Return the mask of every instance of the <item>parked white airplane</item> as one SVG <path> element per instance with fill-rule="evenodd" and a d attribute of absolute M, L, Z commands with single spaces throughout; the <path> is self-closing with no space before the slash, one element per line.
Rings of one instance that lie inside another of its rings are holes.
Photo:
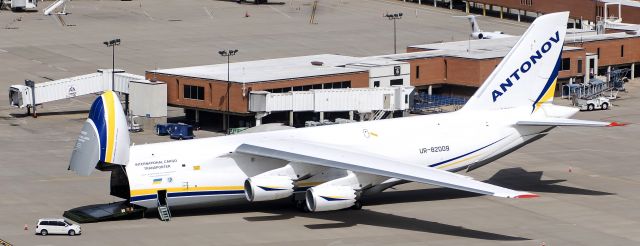
<path fill-rule="evenodd" d="M 456 17 L 466 18 L 469 20 L 471 27 L 471 36 L 476 39 L 495 39 L 499 38 L 512 37 L 512 35 L 504 34 L 504 32 L 500 31 L 488 32 L 481 30 L 479 25 L 476 20 L 476 16 L 474 15 L 469 15 L 467 16 L 453 16 Z"/>
<path fill-rule="evenodd" d="M 202 139 L 130 146 L 125 118 L 120 104 L 113 92 L 107 91 L 94 102 L 79 137 L 70 162 L 70 169 L 82 175 L 89 175 L 95 167 L 102 170 L 112 170 L 112 194 L 128 199 L 132 203 L 151 209 L 166 201 L 170 206 L 215 205 L 247 200 L 254 202 L 284 198 L 299 194 L 298 204 L 312 211 L 328 211 L 360 206 L 359 199 L 364 195 L 382 191 L 399 183 L 411 181 L 506 198 L 529 198 L 537 195 L 491 185 L 453 172 L 476 169 L 543 137 L 555 126 L 613 126 L 617 123 L 610 123 L 568 119 L 579 110 L 552 104 L 568 16 L 568 12 L 544 15 L 537 19 L 464 107 L 457 112 L 366 122 L 235 135 Z"/>

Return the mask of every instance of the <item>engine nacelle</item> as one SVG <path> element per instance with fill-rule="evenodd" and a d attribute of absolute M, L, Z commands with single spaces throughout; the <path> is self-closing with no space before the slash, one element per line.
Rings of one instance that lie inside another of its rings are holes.
<path fill-rule="evenodd" d="M 283 198 L 291 196 L 293 193 L 293 182 L 291 178 L 286 176 L 258 176 L 249 178 L 244 182 L 244 187 L 245 195 L 248 201 L 252 202 L 259 201 L 263 201 L 274 200 Z"/>
<path fill-rule="evenodd" d="M 307 207 L 311 212 L 316 212 L 338 210 L 351 207 L 356 203 L 356 192 L 353 188 L 346 186 L 317 186 L 307 190 L 305 195 Z"/>

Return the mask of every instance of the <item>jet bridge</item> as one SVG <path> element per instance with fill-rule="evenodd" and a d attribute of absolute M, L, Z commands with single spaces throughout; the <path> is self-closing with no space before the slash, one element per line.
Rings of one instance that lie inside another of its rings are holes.
<path fill-rule="evenodd" d="M 67 99 L 94 93 L 99 93 L 106 90 L 111 90 L 129 95 L 129 81 L 145 80 L 144 76 L 127 73 L 123 70 L 101 69 L 95 73 L 87 74 L 48 82 L 38 83 L 28 80 L 25 81 L 25 85 L 11 85 L 9 91 L 10 107 L 27 108 L 27 112 L 30 114 L 31 109 L 34 109 L 33 116 L 36 117 L 35 106 L 45 103 L 63 99 Z"/>
<path fill-rule="evenodd" d="M 272 93 L 265 91 L 251 91 L 249 97 L 249 111 L 256 113 L 256 125 L 261 125 L 261 118 L 273 112 L 290 111 L 290 124 L 293 124 L 293 116 L 292 112 L 320 112 L 320 121 L 324 122 L 324 112 L 344 112 L 349 111 L 352 117 L 352 112 L 357 112 L 362 115 L 361 119 L 368 117 L 370 120 L 375 119 L 379 119 L 393 111 L 404 111 L 410 109 L 410 98 L 414 88 L 413 86 L 391 86 L 393 87 L 373 88 L 322 89 L 317 90 L 301 91 L 292 91 L 285 93 Z"/>

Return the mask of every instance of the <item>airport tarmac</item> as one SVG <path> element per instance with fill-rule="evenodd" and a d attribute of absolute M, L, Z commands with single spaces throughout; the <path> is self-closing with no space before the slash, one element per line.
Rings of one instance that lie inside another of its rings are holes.
<path fill-rule="evenodd" d="M 163 222 L 154 217 L 136 220 L 83 224 L 83 235 L 75 237 L 61 236 L 36 236 L 33 232 L 36 220 L 45 217 L 61 217 L 63 211 L 85 205 L 113 202 L 119 199 L 109 196 L 109 174 L 97 172 L 88 177 L 79 177 L 67 170 L 70 154 L 93 96 L 89 96 L 47 104 L 38 118 L 23 117 L 24 110 L 9 109 L 6 89 L 0 90 L 0 239 L 16 245 L 368 245 L 640 245 L 640 153 L 637 147 L 640 143 L 640 80 L 627 84 L 629 93 L 622 93 L 610 111 L 580 112 L 576 118 L 629 122 L 630 126 L 613 128 L 556 128 L 551 135 L 468 175 L 510 188 L 534 192 L 542 196 L 534 199 L 504 199 L 418 184 L 407 184 L 366 199 L 364 209 L 309 214 L 296 211 L 287 201 L 271 202 L 185 211 L 172 211 L 173 221 Z M 309 24 L 311 1 L 286 1 L 285 5 L 253 6 L 227 2 L 186 0 L 167 3 L 163 1 L 73 1 L 69 7 L 71 15 L 64 17 L 66 22 L 76 26 L 62 27 L 55 19 L 36 13 L 0 13 L 0 68 L 0 87 L 7 88 L 11 84 L 21 84 L 24 79 L 32 79 L 38 82 L 89 73 L 111 65 L 111 51 L 101 43 L 115 35 L 123 39 L 123 44 L 117 48 L 117 66 L 138 74 L 151 69 L 225 62 L 216 50 L 236 47 L 242 52 L 232 59 L 244 60 L 324 53 L 355 55 L 378 55 L 392 52 L 392 24 L 381 14 L 403 11 L 405 16 L 398 24 L 398 47 L 443 40 L 466 40 L 469 29 L 468 22 L 449 17 L 462 12 L 383 1 L 321 1 L 314 25 Z M 485 30 L 501 30 L 511 34 L 520 34 L 527 24 L 482 17 L 479 22 Z M 147 132 L 132 135 L 133 142 L 139 144 L 169 140 Z M 201 131 L 195 133 L 200 137 L 216 134 Z"/>

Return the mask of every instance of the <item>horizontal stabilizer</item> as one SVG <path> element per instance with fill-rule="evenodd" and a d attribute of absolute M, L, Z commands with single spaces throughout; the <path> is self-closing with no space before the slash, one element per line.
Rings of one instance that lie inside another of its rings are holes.
<path fill-rule="evenodd" d="M 526 126 L 574 126 L 591 127 L 618 126 L 622 126 L 626 125 L 625 123 L 613 122 L 606 122 L 583 120 L 572 119 L 558 118 L 545 118 L 545 119 L 522 121 L 518 121 L 515 125 Z"/>
<path fill-rule="evenodd" d="M 410 164 L 369 153 L 356 152 L 337 147 L 303 141 L 284 140 L 264 141 L 243 144 L 236 149 L 238 153 L 286 160 L 292 162 L 297 162 L 364 173 L 439 186 L 482 194 L 508 198 L 528 198 L 537 196 L 527 192 L 522 192 L 509 189 L 474 180 L 469 177 L 426 166 Z"/>

